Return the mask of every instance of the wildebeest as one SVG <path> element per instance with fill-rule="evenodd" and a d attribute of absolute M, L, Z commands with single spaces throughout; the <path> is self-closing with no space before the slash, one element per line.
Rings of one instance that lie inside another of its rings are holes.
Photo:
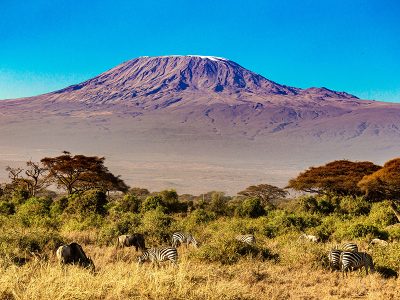
<path fill-rule="evenodd" d="M 56 254 L 58 261 L 62 264 L 77 264 L 83 267 L 91 269 L 92 271 L 96 270 L 93 262 L 91 258 L 87 256 L 86 255 L 81 246 L 77 243 L 74 242 L 67 245 L 63 245 L 58 248 L 56 252 Z"/>
<path fill-rule="evenodd" d="M 118 249 L 119 248 L 135 246 L 135 250 L 138 251 L 139 248 L 142 252 L 146 250 L 145 244 L 145 240 L 143 235 L 138 233 L 136 233 L 132 235 L 122 235 L 118 237 L 117 242 L 116 248 Z"/>

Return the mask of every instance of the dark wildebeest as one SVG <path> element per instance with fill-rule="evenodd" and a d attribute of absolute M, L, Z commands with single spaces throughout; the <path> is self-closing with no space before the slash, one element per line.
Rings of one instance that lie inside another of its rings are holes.
<path fill-rule="evenodd" d="M 91 269 L 92 271 L 96 270 L 93 262 L 91 258 L 87 256 L 80 245 L 74 242 L 67 245 L 65 245 L 61 246 L 57 249 L 56 254 L 58 261 L 62 264 L 77 264 L 83 267 Z"/>
<path fill-rule="evenodd" d="M 145 240 L 143 235 L 138 233 L 136 233 L 132 235 L 122 235 L 118 237 L 117 242 L 116 248 L 118 249 L 119 248 L 135 246 L 135 250 L 138 251 L 139 248 L 142 252 L 146 250 L 145 244 Z"/>

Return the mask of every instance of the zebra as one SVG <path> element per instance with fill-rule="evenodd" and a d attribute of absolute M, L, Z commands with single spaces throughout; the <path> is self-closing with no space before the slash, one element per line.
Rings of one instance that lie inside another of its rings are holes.
<path fill-rule="evenodd" d="M 328 258 L 330 267 L 334 270 L 340 270 L 340 259 L 341 253 L 344 251 L 337 249 L 332 249 L 328 254 Z"/>
<path fill-rule="evenodd" d="M 172 247 L 175 247 L 180 245 L 181 244 L 186 243 L 187 248 L 190 243 L 194 245 L 197 249 L 198 245 L 198 243 L 196 239 L 190 234 L 189 233 L 175 232 L 172 236 Z"/>
<path fill-rule="evenodd" d="M 162 248 L 149 248 L 144 251 L 142 255 L 138 257 L 138 264 L 142 264 L 146 261 L 150 259 L 151 263 L 155 263 L 158 265 L 159 262 L 167 261 L 167 260 L 171 261 L 174 265 L 177 265 L 178 253 L 176 248 L 172 247 L 166 247 Z"/>
<path fill-rule="evenodd" d="M 353 271 L 361 268 L 364 267 L 366 271 L 367 276 L 368 274 L 368 268 L 372 274 L 375 270 L 374 271 L 374 266 L 372 258 L 368 253 L 362 252 L 353 252 L 345 251 L 341 253 L 340 257 L 340 261 L 342 272 L 343 274 L 347 274 L 348 271 Z"/>
<path fill-rule="evenodd" d="M 250 234 L 245 234 L 247 235 L 240 235 L 236 236 L 236 238 L 235 239 L 241 242 L 249 244 L 249 245 L 257 243 L 256 242 L 256 240 L 254 235 Z"/>
<path fill-rule="evenodd" d="M 350 242 L 351 243 L 346 243 L 342 245 L 341 249 L 344 251 L 349 252 L 358 252 L 358 248 L 357 244 Z"/>

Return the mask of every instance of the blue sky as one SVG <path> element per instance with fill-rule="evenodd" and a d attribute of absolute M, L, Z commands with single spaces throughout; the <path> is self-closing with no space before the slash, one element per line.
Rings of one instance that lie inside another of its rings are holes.
<path fill-rule="evenodd" d="M 122 0 L 104 1 L 68 0 L 28 1 L 0 0 L 0 99 L 30 96 L 52 91 L 90 78 L 124 61 L 140 56 L 150 56 L 176 54 L 188 54 L 211 55 L 229 58 L 249 69 L 279 83 L 304 88 L 314 86 L 322 86 L 337 90 L 350 92 L 362 98 L 400 102 L 400 2 L 395 0 L 359 1 L 344 0 L 326 1 L 317 0 L 259 1 L 189 1 L 148 1 Z"/>

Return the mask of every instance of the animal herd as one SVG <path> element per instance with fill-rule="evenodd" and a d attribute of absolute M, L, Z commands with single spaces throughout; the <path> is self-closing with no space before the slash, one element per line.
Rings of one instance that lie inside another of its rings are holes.
<path fill-rule="evenodd" d="M 139 264 L 149 261 L 154 264 L 165 261 L 170 261 L 173 265 L 177 265 L 178 259 L 178 254 L 177 247 L 185 244 L 187 248 L 191 244 L 197 248 L 200 244 L 191 233 L 175 232 L 171 238 L 171 246 L 155 248 L 146 248 L 145 239 L 143 235 L 138 233 L 131 235 L 122 235 L 117 238 L 116 245 L 116 249 L 127 247 L 135 247 L 136 251 L 140 250 L 142 253 L 137 259 Z M 372 256 L 365 252 L 360 252 L 356 243 L 346 243 L 341 246 L 337 246 L 329 251 L 328 256 L 329 264 L 332 270 L 341 270 L 345 275 L 350 271 L 358 270 L 364 267 L 367 274 L 374 271 L 374 266 Z M 95 267 L 91 258 L 86 255 L 82 247 L 78 244 L 74 242 L 59 247 L 56 252 L 56 257 L 61 264 L 76 264 L 94 271 Z M 255 244 L 256 240 L 253 234 L 248 234 L 244 235 L 238 235 L 234 238 L 242 243 L 251 244 Z M 317 237 L 309 235 L 303 234 L 299 238 L 299 240 L 306 240 L 314 242 L 318 242 Z M 370 244 L 383 243 L 375 239 Z"/>
<path fill-rule="evenodd" d="M 334 249 L 331 249 L 328 254 L 328 258 L 330 266 L 334 270 L 340 270 L 344 273 L 342 274 L 346 274 L 350 271 L 361 269 L 363 266 L 365 269 L 367 275 L 369 270 L 374 273 L 374 266 L 372 256 L 365 252 L 359 252 L 358 244 L 352 243 L 347 243 L 339 247 L 338 246 Z"/>
<path fill-rule="evenodd" d="M 139 233 L 136 233 L 132 235 L 122 235 L 117 238 L 116 245 L 116 249 L 127 247 L 135 247 L 136 251 L 140 250 L 142 253 L 138 258 L 138 263 L 141 264 L 147 261 L 157 264 L 164 261 L 169 261 L 176 265 L 178 260 L 178 254 L 177 247 L 184 244 L 187 248 L 191 243 L 196 249 L 199 245 L 199 243 L 191 233 L 176 232 L 172 234 L 171 242 L 172 240 L 172 247 L 147 248 L 145 244 L 145 239 L 143 235 Z M 61 264 L 75 264 L 87 268 L 89 268 L 94 271 L 95 267 L 91 258 L 87 256 L 81 246 L 74 242 L 69 244 L 60 246 L 56 252 L 56 257 Z M 254 244 L 256 240 L 253 234 L 249 234 L 245 235 L 238 235 L 235 239 L 241 242 L 249 244 Z"/>

